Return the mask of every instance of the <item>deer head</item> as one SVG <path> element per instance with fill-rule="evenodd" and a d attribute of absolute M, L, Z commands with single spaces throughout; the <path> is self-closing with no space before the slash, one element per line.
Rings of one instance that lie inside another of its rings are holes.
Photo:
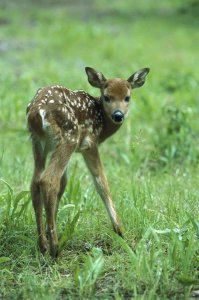
<path fill-rule="evenodd" d="M 145 68 L 141 69 L 130 76 L 127 80 L 119 78 L 110 79 L 106 79 L 104 75 L 100 72 L 99 72 L 92 68 L 86 67 L 85 69 L 87 74 L 89 83 L 93 86 L 100 89 L 101 93 L 101 98 L 103 106 L 104 111 L 107 117 L 115 124 L 121 125 L 127 115 L 129 107 L 129 104 L 132 92 L 132 89 L 140 87 L 145 83 L 145 78 L 151 69 Z"/>

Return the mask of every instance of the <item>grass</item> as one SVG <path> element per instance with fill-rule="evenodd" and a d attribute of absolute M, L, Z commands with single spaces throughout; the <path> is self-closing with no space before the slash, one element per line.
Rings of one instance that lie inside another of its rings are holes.
<path fill-rule="evenodd" d="M 166 299 L 193 299 L 199 287 L 199 229 L 198 196 L 199 168 L 198 89 L 199 83 L 198 64 L 198 22 L 194 0 L 184 4 L 180 1 L 166 1 L 162 3 L 151 1 L 115 1 L 109 5 L 104 1 L 65 2 L 59 1 L 55 3 L 42 0 L 42 2 L 21 1 L 19 6 L 15 1 L 2 1 L 0 5 L 0 50 L 1 54 L 0 67 L 0 179 L 0 298 L 5 299 Z M 26 128 L 25 111 L 27 105 L 38 87 L 54 83 L 58 83 L 75 89 L 82 88 L 97 96 L 98 91 L 93 89 L 87 82 L 83 68 L 88 65 L 100 70 L 108 77 L 117 76 L 128 77 L 139 68 L 149 65 L 151 72 L 144 88 L 134 91 L 129 118 L 119 132 L 103 145 L 100 150 L 116 206 L 125 228 L 125 239 L 123 240 L 114 234 L 103 205 L 95 191 L 93 184 L 80 156 L 74 156 L 70 165 L 70 179 L 59 209 L 58 225 L 61 254 L 56 263 L 47 255 L 43 258 L 37 250 L 35 221 L 32 208 L 29 189 L 33 166 L 30 142 Z"/>

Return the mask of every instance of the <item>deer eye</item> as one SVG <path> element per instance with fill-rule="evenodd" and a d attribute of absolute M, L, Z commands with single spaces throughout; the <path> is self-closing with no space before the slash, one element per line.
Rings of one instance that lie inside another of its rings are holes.
<path fill-rule="evenodd" d="M 126 96 L 124 100 L 125 102 L 129 102 L 130 101 L 130 97 L 128 96 Z"/>
<path fill-rule="evenodd" d="M 108 103 L 110 103 L 110 98 L 108 96 L 104 96 L 104 101 Z"/>

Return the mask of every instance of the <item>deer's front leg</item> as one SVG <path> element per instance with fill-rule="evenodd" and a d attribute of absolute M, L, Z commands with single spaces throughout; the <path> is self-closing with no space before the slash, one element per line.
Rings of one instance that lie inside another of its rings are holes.
<path fill-rule="evenodd" d="M 99 153 L 97 147 L 96 148 L 84 151 L 83 154 L 86 164 L 90 171 L 93 177 L 96 188 L 103 201 L 105 205 L 111 220 L 114 230 L 118 235 L 122 236 L 122 227 L 119 220 L 112 200 L 108 184 L 100 158 Z"/>

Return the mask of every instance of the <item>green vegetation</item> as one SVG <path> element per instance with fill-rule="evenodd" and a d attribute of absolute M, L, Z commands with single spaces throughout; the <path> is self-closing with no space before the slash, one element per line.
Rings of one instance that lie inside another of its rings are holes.
<path fill-rule="evenodd" d="M 2 0 L 0 4 L 0 176 L 0 281 L 0 299 L 167 299 L 191 299 L 199 288 L 199 212 L 198 208 L 199 188 L 199 129 L 198 124 L 199 104 L 199 63 L 198 58 L 199 48 L 198 15 L 199 7 L 196 1 L 182 1 L 178 0 L 158 1 L 147 0 L 133 1 L 99 1 L 95 0 L 75 1 L 12 1 Z M 38 87 L 54 83 L 62 84 L 73 89 L 85 89 L 96 96 L 98 92 L 88 84 L 84 70 L 84 66 L 92 66 L 101 71 L 108 77 L 116 76 L 127 77 L 141 67 L 149 66 L 151 70 L 145 86 L 133 93 L 129 118 L 118 133 L 102 145 L 100 149 L 116 206 L 125 228 L 125 239 L 123 240 L 114 234 L 105 209 L 96 192 L 83 162 L 78 154 L 72 158 L 69 170 L 70 176 L 68 187 L 61 202 L 58 216 L 61 254 L 57 261 L 53 261 L 48 255 L 42 257 L 37 250 L 36 237 L 36 226 L 30 198 L 29 189 L 33 166 L 30 142 L 26 128 L 25 109 Z"/>

